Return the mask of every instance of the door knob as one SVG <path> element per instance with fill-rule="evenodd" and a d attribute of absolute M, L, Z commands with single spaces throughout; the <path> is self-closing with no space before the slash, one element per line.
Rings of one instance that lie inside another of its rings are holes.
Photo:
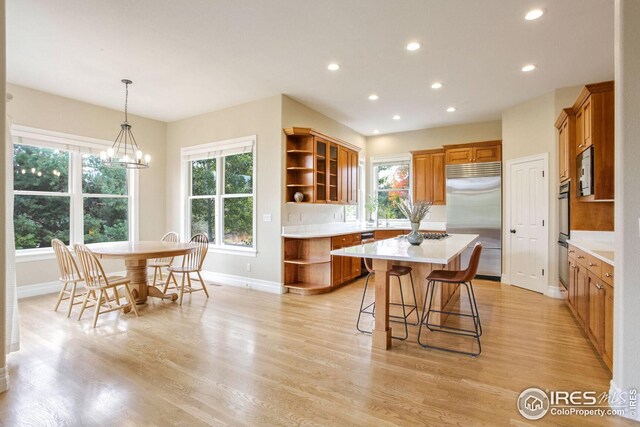
<path fill-rule="evenodd" d="M 516 230 L 514 229 L 510 229 L 510 233 L 515 234 L 516 234 Z"/>

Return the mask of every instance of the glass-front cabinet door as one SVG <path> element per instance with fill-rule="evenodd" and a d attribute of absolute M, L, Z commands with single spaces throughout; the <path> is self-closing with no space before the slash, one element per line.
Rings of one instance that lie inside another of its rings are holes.
<path fill-rule="evenodd" d="M 339 149 L 337 145 L 331 144 L 329 147 L 329 180 L 328 178 L 329 186 L 329 202 L 338 203 L 338 155 Z"/>
<path fill-rule="evenodd" d="M 326 202 L 327 198 L 327 159 L 328 143 L 320 139 L 316 139 L 315 156 L 315 188 L 316 202 Z"/>

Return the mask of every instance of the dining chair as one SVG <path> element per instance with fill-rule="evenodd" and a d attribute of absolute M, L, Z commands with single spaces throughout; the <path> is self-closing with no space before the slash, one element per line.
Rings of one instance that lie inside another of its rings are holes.
<path fill-rule="evenodd" d="M 182 305 L 184 292 L 191 293 L 202 290 L 209 299 L 207 287 L 201 275 L 201 269 L 207 253 L 209 245 L 208 235 L 201 233 L 193 236 L 189 242 L 196 245 L 196 250 L 184 256 L 182 266 L 173 266 L 169 267 L 169 274 L 163 292 L 166 293 L 169 287 L 170 280 L 172 280 L 179 291 L 179 305 Z M 199 288 L 192 287 L 192 280 L 198 281 L 203 285 Z M 178 286 L 175 274 L 182 274 L 182 278 L 180 286 Z M 196 272 L 197 278 L 190 275 Z"/>
<path fill-rule="evenodd" d="M 136 304 L 129 287 L 130 280 L 126 277 L 120 276 L 107 276 L 101 264 L 98 259 L 91 251 L 88 247 L 80 244 L 75 244 L 75 251 L 80 261 L 87 289 L 78 318 L 80 321 L 89 301 L 94 303 L 90 307 L 95 307 L 92 327 L 96 327 L 98 315 L 118 310 L 122 310 L 125 314 L 132 309 L 138 318 L 138 314 Z M 120 297 L 118 291 L 118 287 L 124 288 L 125 294 L 125 298 L 129 302 L 124 304 L 120 304 Z M 107 290 L 112 289 L 114 295 L 113 298 L 109 298 Z"/>
<path fill-rule="evenodd" d="M 160 258 L 154 259 L 149 261 L 149 267 L 152 267 L 154 269 L 153 280 L 152 286 L 156 286 L 158 275 L 160 280 L 160 284 L 164 284 L 163 281 L 163 269 L 171 267 L 175 257 L 166 257 L 164 258 Z M 162 237 L 161 241 L 175 243 L 179 242 L 179 237 L 178 233 L 174 232 L 168 232 Z"/>
<path fill-rule="evenodd" d="M 58 296 L 54 311 L 57 311 L 62 301 L 69 300 L 69 305 L 67 311 L 67 317 L 70 317 L 73 306 L 82 303 L 82 299 L 84 295 L 84 291 L 78 291 L 77 285 L 84 281 L 76 262 L 71 252 L 65 244 L 60 239 L 52 239 L 51 243 L 56 257 L 60 274 L 59 279 L 63 285 Z"/>

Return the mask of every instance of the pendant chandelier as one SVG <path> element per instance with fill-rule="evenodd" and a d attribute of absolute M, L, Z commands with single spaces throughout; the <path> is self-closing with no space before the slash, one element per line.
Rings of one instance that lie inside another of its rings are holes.
<path fill-rule="evenodd" d="M 111 148 L 100 153 L 100 158 L 105 166 L 132 169 L 139 169 L 148 168 L 151 158 L 149 154 L 144 155 L 140 149 L 131 131 L 131 126 L 128 122 L 128 87 L 133 81 L 124 78 L 121 82 L 125 84 L 125 95 L 124 122 L 120 125 L 121 129 L 114 142 Z"/>

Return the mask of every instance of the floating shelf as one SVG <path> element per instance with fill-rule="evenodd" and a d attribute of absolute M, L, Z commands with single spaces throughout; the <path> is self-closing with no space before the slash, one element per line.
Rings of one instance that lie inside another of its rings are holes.
<path fill-rule="evenodd" d="M 287 150 L 287 153 L 307 154 L 313 154 L 313 152 L 309 150 L 303 150 L 294 149 L 290 150 Z"/>
<path fill-rule="evenodd" d="M 312 187 L 315 185 L 311 184 L 287 184 L 287 187 Z"/>
<path fill-rule="evenodd" d="M 307 167 L 299 167 L 295 166 L 297 167 L 287 167 L 287 170 L 302 171 L 313 171 L 314 169 L 315 168 Z"/>
<path fill-rule="evenodd" d="M 284 262 L 289 264 L 306 265 L 323 264 L 332 262 L 331 261 L 331 259 L 291 259 L 289 260 L 284 260 Z"/>

